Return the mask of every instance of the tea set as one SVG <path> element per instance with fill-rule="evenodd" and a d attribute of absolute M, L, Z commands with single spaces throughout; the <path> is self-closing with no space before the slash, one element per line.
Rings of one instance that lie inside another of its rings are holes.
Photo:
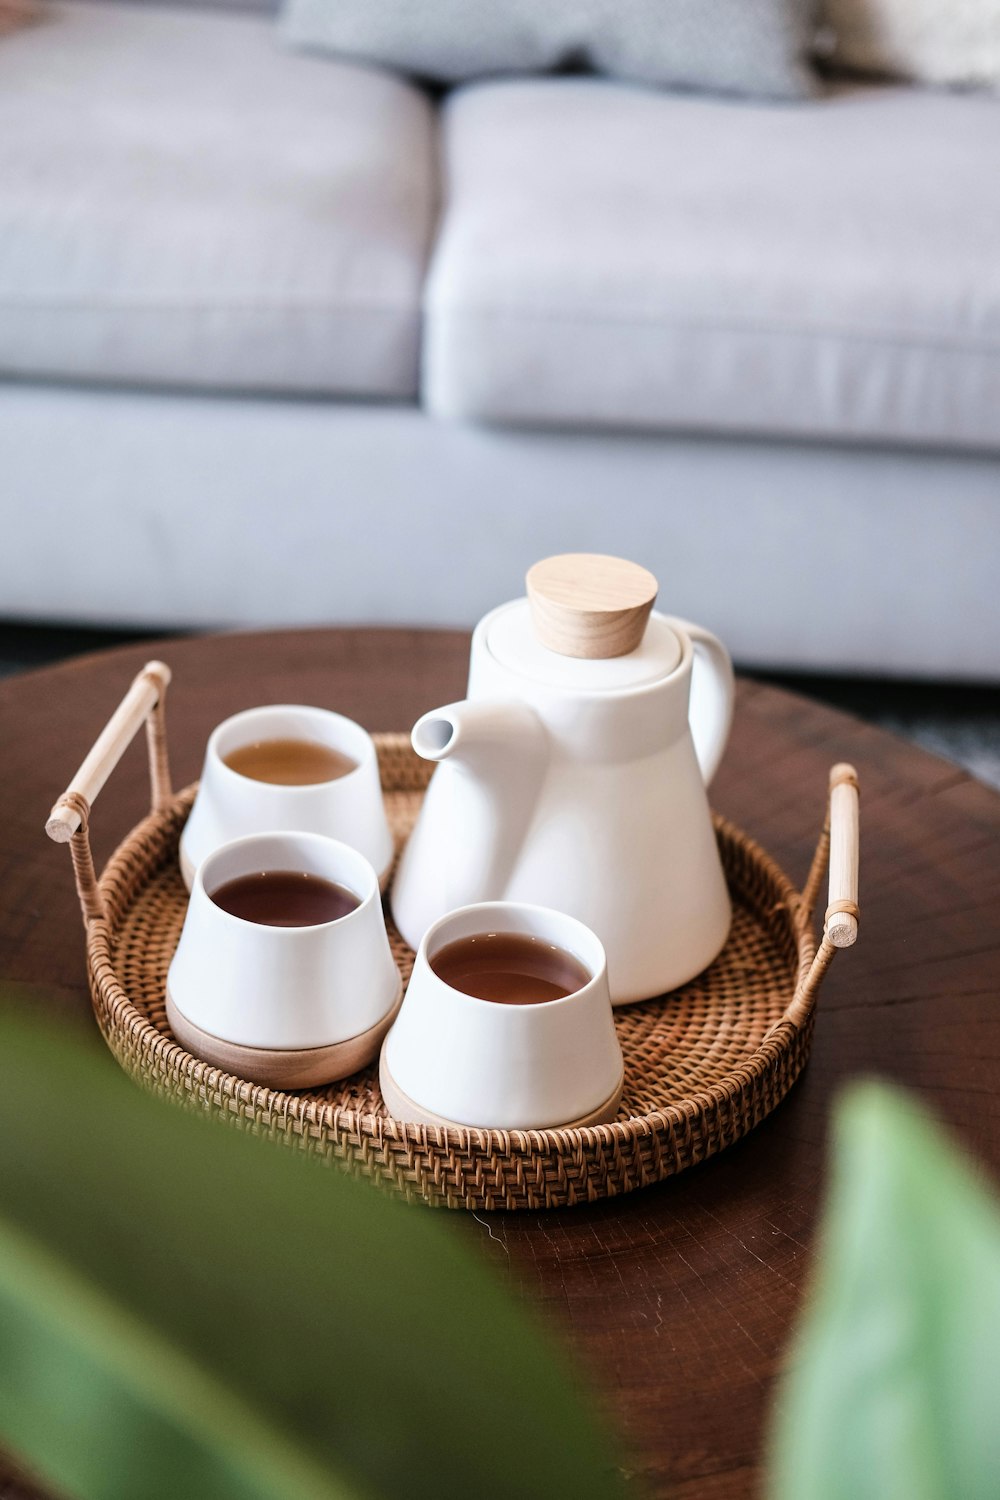
<path fill-rule="evenodd" d="M 466 699 L 425 713 L 412 729 L 412 749 L 436 767 L 386 898 L 396 927 L 416 955 L 405 993 L 387 934 L 383 903 L 394 859 L 373 741 L 359 725 L 325 709 L 286 705 L 253 709 L 224 721 L 210 736 L 198 793 L 181 838 L 179 859 L 190 900 L 167 980 L 167 1017 L 174 1034 L 189 1051 L 246 1079 L 285 1088 L 313 1087 L 345 1077 L 377 1059 L 385 1108 L 402 1122 L 520 1130 L 577 1127 L 614 1120 L 622 1097 L 623 1063 L 612 1007 L 639 1004 L 692 980 L 714 960 L 727 940 L 732 912 L 705 791 L 724 751 L 732 719 L 734 684 L 729 654 L 709 631 L 653 610 L 658 583 L 646 569 L 617 558 L 572 553 L 538 562 L 527 574 L 527 596 L 494 609 L 474 629 Z"/>

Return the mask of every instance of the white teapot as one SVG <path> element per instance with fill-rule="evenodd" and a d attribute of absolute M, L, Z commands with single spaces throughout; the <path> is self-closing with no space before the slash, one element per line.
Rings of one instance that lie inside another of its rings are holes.
<path fill-rule="evenodd" d="M 556 907 L 592 927 L 606 947 L 612 999 L 618 1005 L 658 995 L 693 978 L 717 956 L 729 933 L 731 909 L 705 792 L 727 744 L 735 689 L 730 657 L 717 638 L 699 627 L 652 611 L 658 583 L 647 570 L 615 558 L 573 553 L 537 564 L 527 573 L 528 597 L 498 607 L 482 618 L 473 635 L 467 700 L 426 713 L 411 732 L 417 754 L 439 763 L 395 879 L 391 899 L 396 926 L 414 949 L 430 924 L 449 911 L 477 901 L 509 900 Z"/>

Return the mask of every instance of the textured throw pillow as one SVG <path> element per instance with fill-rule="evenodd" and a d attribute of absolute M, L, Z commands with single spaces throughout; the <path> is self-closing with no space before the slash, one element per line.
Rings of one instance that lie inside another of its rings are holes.
<path fill-rule="evenodd" d="M 854 71 L 894 77 L 930 84 L 966 86 L 1000 86 L 1000 0 L 825 0 L 818 52 L 832 64 Z"/>
<path fill-rule="evenodd" d="M 799 98 L 810 91 L 811 75 L 806 60 L 812 43 L 815 0 L 285 0 L 283 25 L 286 37 L 295 45 L 332 51 L 446 84 L 492 75 L 583 68 L 625 79 L 679 87 L 782 98 Z"/>

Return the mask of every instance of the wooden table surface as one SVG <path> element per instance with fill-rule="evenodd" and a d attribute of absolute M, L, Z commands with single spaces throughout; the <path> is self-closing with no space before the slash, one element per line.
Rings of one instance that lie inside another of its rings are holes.
<path fill-rule="evenodd" d="M 828 768 L 842 758 L 858 766 L 862 790 L 861 933 L 857 948 L 839 954 L 822 989 L 812 1061 L 786 1102 L 742 1143 L 676 1179 L 618 1201 L 550 1213 L 494 1215 L 480 1223 L 455 1214 L 455 1232 L 474 1235 L 502 1278 L 559 1327 L 603 1394 L 650 1494 L 711 1500 L 760 1495 L 760 1448 L 774 1382 L 808 1275 L 832 1101 L 843 1080 L 875 1072 L 917 1090 L 1000 1178 L 1000 797 L 949 764 L 842 714 L 764 685 L 742 682 L 732 742 L 711 794 L 714 805 L 764 844 L 799 885 L 822 819 Z M 67 852 L 44 837 L 44 818 L 141 663 L 160 654 L 174 669 L 167 716 L 176 786 L 196 778 L 208 733 L 225 716 L 255 704 L 287 700 L 329 706 L 376 730 L 407 729 L 422 711 L 463 695 L 469 639 L 461 633 L 364 629 L 214 636 L 115 650 L 0 682 L 0 975 L 38 988 L 37 1004 L 72 1021 L 89 1016 L 82 931 Z M 146 770 L 141 736 L 101 796 L 91 820 L 97 867 L 145 810 Z M 0 1473 L 0 1494 L 27 1495 L 29 1487 Z"/>

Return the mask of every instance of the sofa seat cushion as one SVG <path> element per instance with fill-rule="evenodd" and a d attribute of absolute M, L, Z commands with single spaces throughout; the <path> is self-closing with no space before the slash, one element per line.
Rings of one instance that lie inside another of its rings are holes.
<path fill-rule="evenodd" d="M 0 374 L 380 397 L 413 397 L 417 382 L 421 291 L 437 203 L 437 114 L 423 92 L 374 70 L 286 53 L 271 22 L 259 17 L 74 1 L 48 6 L 40 23 L 8 36 L 0 48 Z"/>
<path fill-rule="evenodd" d="M 894 87 L 846 90 L 790 108 L 655 95 L 595 80 L 565 79 L 476 86 L 454 96 L 443 120 L 448 199 L 429 278 L 424 360 L 424 399 L 437 414 L 504 422 L 684 429 L 1000 449 L 1000 100 L 986 96 L 951 96 Z"/>

